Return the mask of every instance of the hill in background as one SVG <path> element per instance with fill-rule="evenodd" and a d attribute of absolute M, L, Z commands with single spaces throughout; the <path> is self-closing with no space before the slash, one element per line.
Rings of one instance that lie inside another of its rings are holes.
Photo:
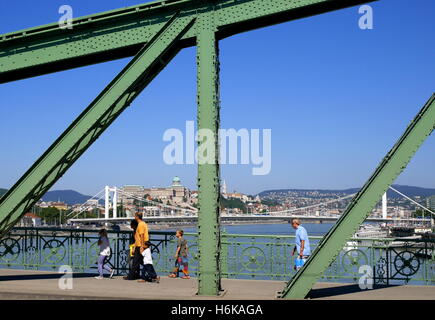
<path fill-rule="evenodd" d="M 329 189 L 285 189 L 267 190 L 258 194 L 261 198 L 270 196 L 271 194 L 278 193 L 282 194 L 291 192 L 300 193 L 305 193 L 316 192 L 319 196 L 331 194 L 338 194 L 349 195 L 358 192 L 360 188 L 352 188 L 348 189 L 337 190 Z M 427 197 L 435 195 L 435 188 L 425 188 L 412 186 L 398 185 L 393 185 L 393 188 L 410 197 L 420 196 L 423 197 Z M 400 198 L 403 197 L 391 190 L 387 190 L 387 196 L 390 198 Z"/>
<path fill-rule="evenodd" d="M 65 203 L 69 205 L 77 204 L 81 204 L 84 203 L 91 198 L 91 196 L 85 195 L 73 190 L 53 190 L 55 191 L 50 191 L 45 194 L 42 198 L 42 200 L 46 202 L 51 201 L 60 201 Z"/>
<path fill-rule="evenodd" d="M 53 190 L 55 191 L 50 191 L 45 194 L 42 198 L 42 200 L 46 202 L 50 201 L 54 201 L 55 202 L 60 201 L 65 203 L 69 205 L 77 204 L 81 204 L 84 203 L 91 198 L 91 196 L 85 195 L 73 190 Z M 7 189 L 0 189 L 0 197 L 7 192 Z"/>
<path fill-rule="evenodd" d="M 59 201 L 64 202 L 69 205 L 85 203 L 91 196 L 82 194 L 73 190 L 54 190 L 46 193 L 42 198 L 43 201 Z M 322 195 L 327 196 L 333 194 L 349 195 L 358 192 L 359 188 L 351 188 L 349 189 L 336 190 L 330 189 L 285 189 L 267 190 L 258 194 L 262 198 L 266 198 L 274 193 L 278 193 L 282 194 L 290 192 L 302 193 L 306 194 L 311 192 L 315 192 L 317 193 L 316 197 L 322 197 Z M 435 188 L 424 188 L 412 186 L 398 185 L 393 185 L 394 188 L 410 197 L 420 196 L 425 198 L 430 196 L 435 195 Z M 399 198 L 402 197 L 390 189 L 387 193 L 389 198 Z M 0 197 L 7 192 L 7 189 L 0 188 Z"/>

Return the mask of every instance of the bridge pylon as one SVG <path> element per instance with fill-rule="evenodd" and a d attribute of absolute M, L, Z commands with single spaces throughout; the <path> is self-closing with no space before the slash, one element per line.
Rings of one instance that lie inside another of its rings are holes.
<path fill-rule="evenodd" d="M 115 187 L 105 186 L 105 210 L 104 215 L 106 220 L 110 218 L 110 195 L 112 192 L 112 212 L 113 218 L 117 218 L 117 209 L 118 195 L 118 191 L 117 187 Z"/>

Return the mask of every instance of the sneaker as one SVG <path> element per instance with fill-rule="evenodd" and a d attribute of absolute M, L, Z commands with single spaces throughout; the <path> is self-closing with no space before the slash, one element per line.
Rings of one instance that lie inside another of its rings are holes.
<path fill-rule="evenodd" d="M 94 278 L 100 280 L 104 278 L 101 276 L 95 276 Z"/>
<path fill-rule="evenodd" d="M 153 279 L 153 282 L 158 283 L 160 282 L 160 276 L 157 276 L 157 278 Z"/>
<path fill-rule="evenodd" d="M 109 278 L 112 279 L 115 271 L 113 268 L 109 276 Z"/>
<path fill-rule="evenodd" d="M 190 276 L 188 275 L 186 275 L 181 278 L 183 279 L 190 279 Z"/>

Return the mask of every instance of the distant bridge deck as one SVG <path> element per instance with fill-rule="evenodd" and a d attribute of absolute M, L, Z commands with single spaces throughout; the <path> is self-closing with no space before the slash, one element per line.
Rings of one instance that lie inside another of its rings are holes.
<path fill-rule="evenodd" d="M 61 274 L 54 272 L 7 269 L 0 269 L 0 299 L 30 299 L 34 300 L 73 299 L 125 299 L 162 300 L 218 299 L 231 300 L 263 300 L 276 299 L 276 293 L 283 289 L 284 282 L 278 281 L 222 279 L 224 294 L 220 297 L 201 297 L 196 295 L 197 287 L 196 279 L 185 280 L 162 277 L 160 284 L 148 283 L 139 283 L 135 281 L 127 281 L 118 276 L 113 279 L 96 280 L 91 275 L 75 274 L 72 290 L 62 290 L 57 286 Z M 435 286 L 405 286 L 382 287 L 363 291 L 355 284 L 317 283 L 310 294 L 312 299 L 368 300 L 435 300 Z"/>
<path fill-rule="evenodd" d="M 232 222 L 242 222 L 263 221 L 267 222 L 274 221 L 290 221 L 295 218 L 307 221 L 322 221 L 330 222 L 338 220 L 340 216 L 307 216 L 299 215 L 283 216 L 275 215 L 277 216 L 261 215 L 249 215 L 246 214 L 242 215 L 221 215 L 221 221 Z M 145 216 L 143 219 L 147 222 L 183 222 L 190 223 L 197 222 L 197 216 Z M 116 218 L 91 218 L 69 219 L 69 222 L 74 223 L 87 223 L 106 222 L 113 223 L 130 221 L 133 217 L 120 217 Z M 380 218 L 370 217 L 365 220 L 367 222 L 399 222 L 422 223 L 430 223 L 432 219 L 425 219 L 403 218 L 399 219 L 395 218 Z"/>

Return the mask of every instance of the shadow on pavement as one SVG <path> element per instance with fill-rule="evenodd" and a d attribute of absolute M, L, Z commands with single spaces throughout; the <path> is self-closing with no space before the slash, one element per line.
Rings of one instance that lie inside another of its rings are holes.
<path fill-rule="evenodd" d="M 0 282 L 3 281 L 10 281 L 29 280 L 33 280 L 54 279 L 58 279 L 65 275 L 64 273 L 42 273 L 40 274 L 28 274 L 4 275 L 0 276 Z M 84 273 L 74 273 L 73 276 L 75 278 L 81 278 L 92 277 L 96 276 L 96 274 Z"/>
<path fill-rule="evenodd" d="M 306 298 L 316 299 L 317 298 L 323 298 L 343 295 L 361 292 L 367 292 L 380 289 L 391 287 L 397 287 L 397 285 L 392 285 L 388 286 L 384 285 L 373 285 L 373 289 L 363 290 L 360 288 L 358 284 L 351 284 L 347 285 L 342 285 L 334 287 L 312 289 Z"/>

